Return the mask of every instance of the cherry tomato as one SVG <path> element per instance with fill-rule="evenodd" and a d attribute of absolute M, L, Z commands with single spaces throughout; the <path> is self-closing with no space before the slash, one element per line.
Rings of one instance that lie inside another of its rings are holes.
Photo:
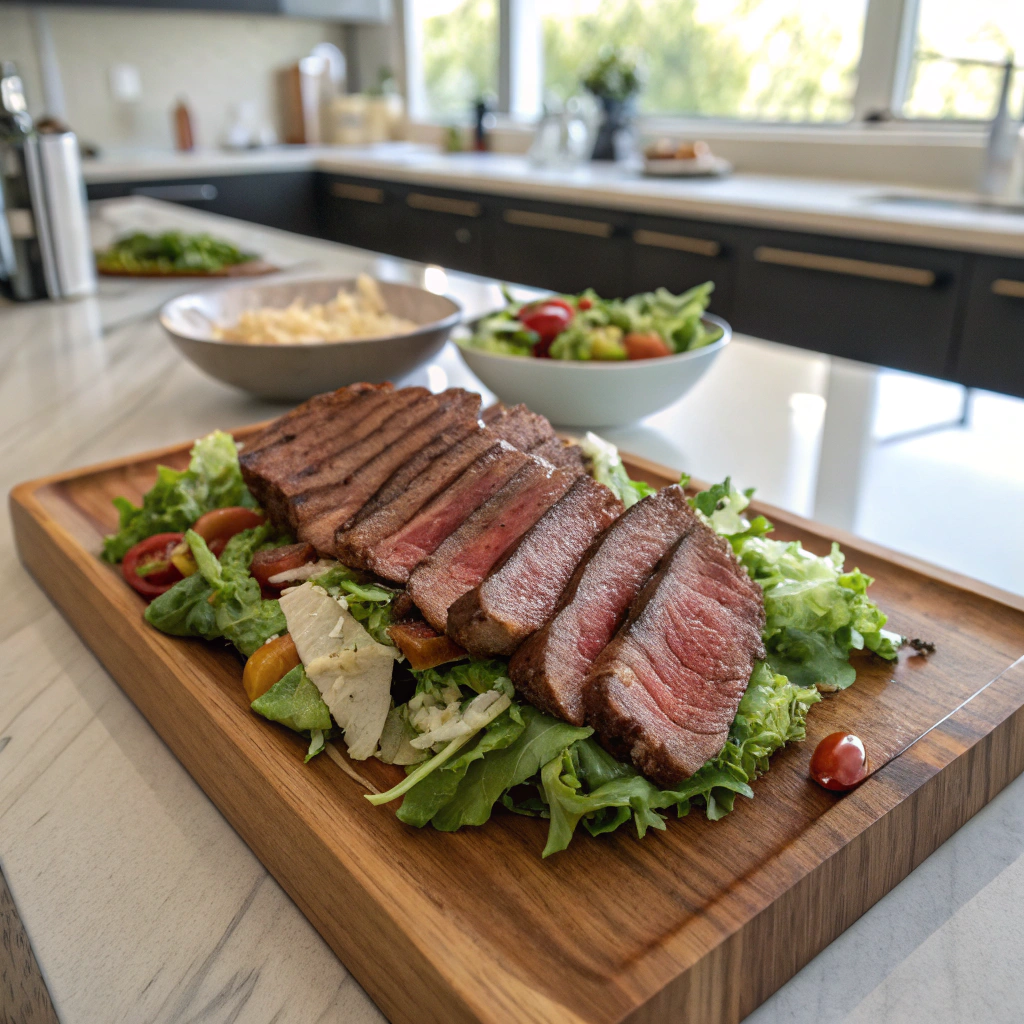
<path fill-rule="evenodd" d="M 199 518 L 191 528 L 205 540 L 211 552 L 219 557 L 227 543 L 232 537 L 244 530 L 262 525 L 265 517 L 249 508 L 236 506 L 212 510 Z"/>
<path fill-rule="evenodd" d="M 843 732 L 835 732 L 822 739 L 814 751 L 810 763 L 810 774 L 818 784 L 829 790 L 842 791 L 852 789 L 866 778 L 869 771 L 865 749 L 862 741 L 855 735 Z"/>
<path fill-rule="evenodd" d="M 127 583 L 140 594 L 150 600 L 162 594 L 184 577 L 171 562 L 171 552 L 183 538 L 182 533 L 162 533 L 151 536 L 132 547 L 125 555 L 122 562 L 122 574 Z"/>
<path fill-rule="evenodd" d="M 584 297 L 578 300 L 577 306 L 578 310 L 585 311 L 591 309 L 593 306 L 593 302 L 590 298 Z"/>
<path fill-rule="evenodd" d="M 251 703 L 264 694 L 290 671 L 301 663 L 295 644 L 289 634 L 285 634 L 259 647 L 247 660 L 243 672 L 243 685 Z"/>
<path fill-rule="evenodd" d="M 628 359 L 633 360 L 664 357 L 673 354 L 672 350 L 662 337 L 653 331 L 648 333 L 630 333 L 625 335 L 623 342 L 627 352 Z"/>
<path fill-rule="evenodd" d="M 564 300 L 552 300 L 523 307 L 519 314 L 518 318 L 528 330 L 535 332 L 540 337 L 541 343 L 550 342 L 569 326 L 573 318 L 573 311 Z"/>
<path fill-rule="evenodd" d="M 270 582 L 270 577 L 282 572 L 300 567 L 316 560 L 316 552 L 312 545 L 307 543 L 299 543 L 255 553 L 250 569 L 252 576 L 257 580 L 264 591 L 279 590 L 278 586 Z"/>

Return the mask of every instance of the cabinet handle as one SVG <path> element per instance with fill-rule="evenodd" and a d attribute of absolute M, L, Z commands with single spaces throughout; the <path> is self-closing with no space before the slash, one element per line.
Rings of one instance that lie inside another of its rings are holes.
<path fill-rule="evenodd" d="M 212 184 L 175 184 L 173 185 L 143 186 L 131 188 L 131 195 L 145 197 L 172 202 L 210 202 L 216 199 L 218 195 L 218 188 Z"/>
<path fill-rule="evenodd" d="M 385 199 L 384 189 L 341 182 L 332 182 L 331 187 L 331 193 L 336 197 L 360 202 L 376 204 L 383 204 Z"/>
<path fill-rule="evenodd" d="M 448 198 L 414 192 L 409 194 L 406 199 L 407 205 L 411 208 L 471 218 L 481 217 L 482 211 L 481 203 L 474 201 Z"/>
<path fill-rule="evenodd" d="M 1009 279 L 995 279 L 991 285 L 991 292 L 998 296 L 1014 298 L 1024 298 L 1024 281 L 1020 281 Z"/>
<path fill-rule="evenodd" d="M 633 232 L 633 241 L 639 245 L 670 249 L 713 258 L 721 255 L 721 246 L 718 242 L 680 235 L 639 229 Z"/>
<path fill-rule="evenodd" d="M 503 212 L 505 222 L 514 225 L 579 234 L 595 237 L 609 238 L 613 234 L 614 226 L 605 222 L 511 209 Z"/>
<path fill-rule="evenodd" d="M 753 254 L 756 261 L 764 263 L 813 270 L 911 285 L 921 287 L 932 287 L 936 282 L 936 274 L 932 271 L 877 262 L 769 247 L 757 247 Z"/>

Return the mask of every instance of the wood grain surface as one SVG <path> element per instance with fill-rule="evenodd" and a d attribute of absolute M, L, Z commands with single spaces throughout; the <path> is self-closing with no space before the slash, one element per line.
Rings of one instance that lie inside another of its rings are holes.
<path fill-rule="evenodd" d="M 35 958 L 26 932 L 2 872 L 0 870 L 0 1024 L 60 1024 Z"/>
<path fill-rule="evenodd" d="M 303 766 L 301 738 L 250 713 L 240 684 L 241 662 L 219 645 L 164 636 L 143 623 L 144 603 L 96 555 L 116 519 L 109 499 L 121 493 L 136 500 L 152 483 L 157 461 L 183 466 L 189 445 L 22 484 L 11 493 L 11 509 L 21 558 L 111 674 L 392 1021 L 584 1022 L 738 1021 L 766 999 L 1024 769 L 1024 601 L 842 535 L 848 562 L 877 578 L 872 592 L 897 631 L 936 642 L 934 656 L 903 652 L 895 665 L 865 656 L 852 689 L 827 697 L 810 712 L 807 742 L 781 751 L 749 800 L 717 824 L 693 814 L 640 841 L 624 829 L 597 840 L 581 835 L 565 853 L 541 861 L 547 823 L 500 812 L 484 827 L 447 834 L 405 827 L 385 808 L 372 808 L 349 772 L 325 757 Z M 824 791 L 808 780 L 807 765 L 816 740 L 839 728 L 862 735 L 877 774 L 845 797 Z M 799 539 L 814 552 L 826 553 L 834 532 L 777 509 L 754 506 L 776 522 L 778 539 Z M 345 766 L 380 789 L 395 781 L 397 769 L 373 761 Z M 662 485 L 677 475 L 651 462 L 628 459 L 632 475 Z"/>

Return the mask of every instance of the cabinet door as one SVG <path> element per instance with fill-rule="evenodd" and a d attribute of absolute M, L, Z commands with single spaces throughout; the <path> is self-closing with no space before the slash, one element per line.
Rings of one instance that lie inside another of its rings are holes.
<path fill-rule="evenodd" d="M 354 178 L 325 175 L 321 177 L 318 190 L 318 207 L 321 212 L 324 236 L 333 241 L 391 255 L 398 255 L 395 247 L 397 206 L 400 198 L 394 189 L 381 182 Z"/>
<path fill-rule="evenodd" d="M 953 252 L 748 228 L 740 251 L 732 318 L 734 329 L 755 336 L 847 358 L 934 376 L 946 376 L 954 335 L 958 285 L 962 282 L 965 257 Z"/>
<path fill-rule="evenodd" d="M 737 243 L 736 232 L 720 225 L 698 222 L 640 216 L 635 218 L 631 233 L 628 260 L 630 293 L 647 292 L 663 287 L 676 294 L 709 280 L 715 284 L 710 306 L 711 311 L 728 318 L 731 314 L 734 279 L 734 260 Z"/>
<path fill-rule="evenodd" d="M 484 236 L 487 208 L 483 199 L 469 193 L 446 192 L 412 187 L 406 190 L 399 205 L 394 251 L 396 255 L 421 262 L 436 264 L 452 269 L 484 275 L 487 271 L 484 263 Z"/>
<path fill-rule="evenodd" d="M 578 292 L 592 286 L 603 297 L 621 297 L 629 293 L 629 276 L 627 266 L 627 216 L 621 213 L 586 207 L 568 207 L 505 199 L 494 220 L 490 248 L 490 274 L 510 282 L 537 286 L 557 292 Z"/>
<path fill-rule="evenodd" d="M 1024 397 L 1024 260 L 979 256 L 974 259 L 962 331 L 954 364 L 954 379 L 967 385 Z"/>

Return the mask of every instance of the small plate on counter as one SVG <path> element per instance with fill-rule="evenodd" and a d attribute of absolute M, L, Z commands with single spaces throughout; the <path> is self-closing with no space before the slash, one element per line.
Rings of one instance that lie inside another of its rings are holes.
<path fill-rule="evenodd" d="M 644 149 L 644 176 L 659 177 L 703 177 L 724 176 L 732 171 L 732 164 L 723 158 L 714 155 L 707 143 L 701 141 L 689 142 L 679 142 L 668 139 L 662 139 Z"/>

